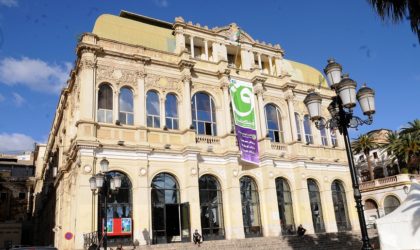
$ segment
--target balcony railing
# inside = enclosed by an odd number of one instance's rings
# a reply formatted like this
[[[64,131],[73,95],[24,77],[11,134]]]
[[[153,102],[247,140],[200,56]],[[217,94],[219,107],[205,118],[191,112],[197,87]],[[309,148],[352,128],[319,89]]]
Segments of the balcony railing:
[[[287,145],[281,143],[271,142],[271,149],[276,150],[283,151],[287,151]]]
[[[214,136],[202,135],[196,135],[196,143],[201,144],[220,144],[220,138]]]
[[[360,184],[360,190],[363,191],[383,187],[394,184],[410,182],[411,177],[412,178],[417,178],[415,179],[420,180],[420,175],[400,174],[399,175],[391,176],[383,178],[373,180],[364,182]]]

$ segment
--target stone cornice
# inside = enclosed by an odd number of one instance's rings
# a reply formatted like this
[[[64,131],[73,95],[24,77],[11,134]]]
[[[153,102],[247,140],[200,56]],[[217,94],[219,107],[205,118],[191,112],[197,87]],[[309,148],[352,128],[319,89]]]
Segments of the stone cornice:
[[[195,63],[194,61],[189,60],[181,59],[178,64],[179,67],[181,71],[185,69],[189,69],[190,70],[194,67]]]

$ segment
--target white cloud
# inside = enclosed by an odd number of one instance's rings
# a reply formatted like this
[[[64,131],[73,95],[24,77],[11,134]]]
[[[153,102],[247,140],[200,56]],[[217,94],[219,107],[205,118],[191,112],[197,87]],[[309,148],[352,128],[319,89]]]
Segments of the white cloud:
[[[19,107],[26,101],[21,95],[15,92],[13,92],[13,94],[14,100],[13,100],[15,105]]]
[[[6,101],[5,100],[6,98],[0,93],[0,102]]]
[[[160,7],[168,7],[169,4],[167,0],[154,0],[155,4]]]
[[[17,7],[18,5],[18,1],[16,0],[0,0],[0,5],[3,5],[7,7]]]
[[[0,82],[9,85],[24,85],[36,91],[50,93],[59,93],[61,89],[65,86],[71,67],[71,63],[65,63],[61,65],[53,64],[49,64],[46,62],[39,59],[34,59],[23,57],[18,59],[8,57],[0,61]]]
[[[34,146],[35,140],[31,137],[23,134],[17,133],[8,134],[6,133],[0,133],[0,152],[12,152],[21,151],[32,150]]]

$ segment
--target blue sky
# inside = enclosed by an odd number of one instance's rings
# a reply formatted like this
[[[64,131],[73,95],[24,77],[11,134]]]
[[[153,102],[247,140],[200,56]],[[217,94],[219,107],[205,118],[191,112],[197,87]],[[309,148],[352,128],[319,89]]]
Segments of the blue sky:
[[[59,89],[63,86],[75,59],[75,49],[77,37],[83,32],[91,32],[95,21],[100,14],[109,13],[118,15],[121,9],[172,22],[176,16],[182,16],[185,20],[211,27],[222,26],[235,22],[255,39],[281,45],[285,52],[286,58],[308,64],[320,70],[324,68],[329,57],[334,57],[359,85],[365,82],[376,90],[377,113],[373,124],[351,132],[352,137],[372,129],[382,128],[397,129],[408,122],[420,117],[420,46],[415,35],[411,33],[408,23],[396,25],[384,23],[379,19],[365,0],[344,1],[330,0],[317,1],[301,0],[253,1],[215,1],[147,0],[120,0],[116,1],[84,0],[0,0],[0,152],[31,149],[33,142],[45,142],[48,137],[58,98]]]

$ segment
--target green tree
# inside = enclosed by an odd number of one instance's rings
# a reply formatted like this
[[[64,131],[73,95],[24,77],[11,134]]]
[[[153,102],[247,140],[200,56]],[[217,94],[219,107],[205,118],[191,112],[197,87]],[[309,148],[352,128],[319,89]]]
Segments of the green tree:
[[[352,150],[354,154],[364,153],[362,154],[364,154],[367,161],[368,170],[369,172],[370,180],[373,180],[374,178],[373,168],[372,168],[369,156],[371,150],[378,148],[378,145],[371,134],[363,134],[365,135],[361,135],[356,139],[352,142]]]
[[[420,42],[420,0],[368,0],[368,2],[373,8],[383,21],[390,20],[395,23],[400,23],[407,19],[409,20],[412,32],[417,35],[419,42]]]
[[[408,123],[408,126],[402,129],[398,132],[389,133],[387,138],[387,142],[382,146],[383,149],[391,153],[392,160],[397,160],[400,168],[406,168],[411,170],[411,172],[414,170],[420,171],[420,119],[416,119],[413,121]]]

